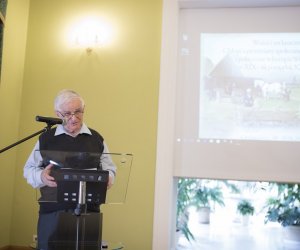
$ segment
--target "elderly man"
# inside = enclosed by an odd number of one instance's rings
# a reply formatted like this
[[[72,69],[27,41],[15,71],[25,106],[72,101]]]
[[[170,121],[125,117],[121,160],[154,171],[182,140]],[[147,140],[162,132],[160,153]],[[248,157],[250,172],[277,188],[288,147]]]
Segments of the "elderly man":
[[[39,152],[43,150],[60,151],[99,153],[101,165],[102,169],[109,171],[108,189],[113,183],[116,171],[116,167],[107,153],[109,153],[107,146],[104,141],[103,137],[96,131],[88,127],[83,121],[84,110],[85,106],[83,98],[73,90],[62,90],[57,95],[54,102],[54,106],[56,115],[63,120],[62,124],[41,134],[36,144],[24,167],[24,176],[29,184],[35,188],[40,188],[42,196],[45,194],[50,193],[56,190],[57,184],[53,176],[51,176],[51,168],[53,168],[53,164],[45,164]],[[38,228],[38,249],[48,250],[48,242],[57,224],[57,219],[60,213],[74,208],[68,204],[57,202],[39,202],[40,207],[39,211]],[[87,208],[92,211],[97,212],[96,208],[91,206]]]

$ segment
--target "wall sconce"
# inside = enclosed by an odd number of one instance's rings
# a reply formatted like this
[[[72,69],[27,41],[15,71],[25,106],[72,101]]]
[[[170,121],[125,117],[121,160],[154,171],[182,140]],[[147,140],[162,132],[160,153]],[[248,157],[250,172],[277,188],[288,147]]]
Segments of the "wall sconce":
[[[90,17],[83,20],[75,24],[71,32],[72,34],[72,42],[73,46],[77,47],[84,48],[89,55],[92,52],[94,48],[102,47],[106,45],[111,42],[112,34],[112,28],[106,23],[102,20],[95,18]]]

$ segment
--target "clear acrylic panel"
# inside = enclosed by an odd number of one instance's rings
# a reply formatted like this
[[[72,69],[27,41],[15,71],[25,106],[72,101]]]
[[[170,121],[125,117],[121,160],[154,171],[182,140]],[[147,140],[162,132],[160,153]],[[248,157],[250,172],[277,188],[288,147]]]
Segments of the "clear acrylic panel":
[[[125,203],[126,199],[128,186],[131,170],[133,155],[128,153],[105,153],[101,154],[97,153],[85,152],[53,151],[48,150],[42,150],[34,152],[35,161],[39,162],[39,167],[34,167],[33,174],[38,181],[40,174],[44,167],[50,163],[54,164],[51,170],[51,175],[54,176],[58,184],[58,188],[46,188],[42,187],[36,190],[36,199],[40,202],[54,202],[61,201],[62,196],[68,194],[75,197],[79,194],[80,183],[84,182],[88,200],[88,195],[95,197],[95,191],[97,196],[101,201],[100,203],[113,204],[120,204]],[[106,190],[108,179],[107,167],[116,173],[112,187]],[[77,202],[79,198],[73,198],[71,196],[69,201],[67,198],[67,202]],[[62,194],[64,188],[68,191]],[[77,190],[74,195],[72,190]]]

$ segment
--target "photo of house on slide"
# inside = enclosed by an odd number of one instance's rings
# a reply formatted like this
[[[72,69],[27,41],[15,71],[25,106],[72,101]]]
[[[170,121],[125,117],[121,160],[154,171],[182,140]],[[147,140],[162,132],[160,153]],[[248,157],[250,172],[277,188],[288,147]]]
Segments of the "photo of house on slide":
[[[199,138],[211,138],[223,140],[231,139],[236,140],[255,140],[300,141],[300,34],[286,33],[281,34],[263,33],[255,34],[202,34],[201,39],[200,89]]]

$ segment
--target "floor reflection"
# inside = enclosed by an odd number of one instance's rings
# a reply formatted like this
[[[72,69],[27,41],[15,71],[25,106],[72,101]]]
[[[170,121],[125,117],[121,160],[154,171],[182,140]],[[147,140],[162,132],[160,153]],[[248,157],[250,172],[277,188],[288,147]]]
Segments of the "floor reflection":
[[[196,209],[191,209],[190,214],[189,227],[195,237],[195,241],[188,242],[183,236],[180,236],[178,240],[177,250],[242,250],[299,250],[300,246],[299,242],[285,240],[283,228],[278,223],[272,223],[264,224],[263,218],[259,216],[252,216],[248,225],[243,225],[241,219],[237,217],[233,217],[227,213],[224,209],[216,213],[211,214],[210,224],[202,224],[198,222],[198,215]]]

